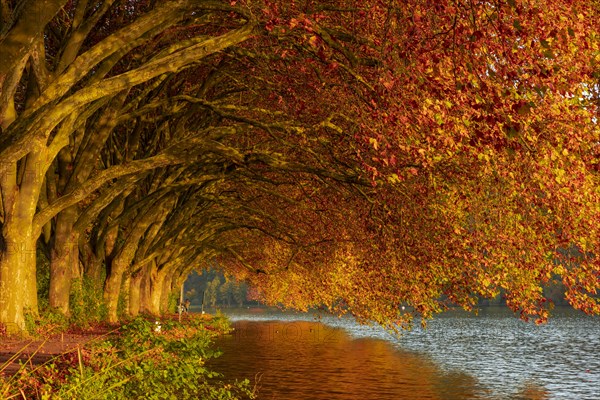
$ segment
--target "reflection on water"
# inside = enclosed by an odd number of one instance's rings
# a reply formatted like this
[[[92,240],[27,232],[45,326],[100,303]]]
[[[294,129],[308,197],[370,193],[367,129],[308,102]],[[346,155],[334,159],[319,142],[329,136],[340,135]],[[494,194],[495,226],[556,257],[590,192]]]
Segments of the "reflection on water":
[[[320,323],[302,321],[292,322],[263,322],[241,321],[235,323],[235,333],[220,340],[218,345],[225,353],[212,364],[218,370],[225,372],[228,377],[243,377],[253,370],[260,373],[260,398],[293,399],[467,399],[477,398],[475,381],[466,374],[454,373],[446,377],[432,362],[415,354],[396,350],[387,342],[379,339],[354,339],[340,329],[328,327]],[[453,385],[446,385],[444,381],[451,381]]]
[[[571,313],[555,316],[548,325],[538,326],[521,322],[503,310],[485,310],[479,318],[464,314],[451,314],[433,321],[426,330],[416,329],[397,338],[376,327],[360,326],[349,318],[320,317],[321,323],[314,322],[314,315],[273,312],[257,309],[229,313],[236,329],[234,334],[221,338],[218,344],[225,354],[214,362],[215,368],[234,378],[251,378],[255,372],[260,374],[260,399],[521,399],[525,400],[548,399],[600,399],[600,320]]]

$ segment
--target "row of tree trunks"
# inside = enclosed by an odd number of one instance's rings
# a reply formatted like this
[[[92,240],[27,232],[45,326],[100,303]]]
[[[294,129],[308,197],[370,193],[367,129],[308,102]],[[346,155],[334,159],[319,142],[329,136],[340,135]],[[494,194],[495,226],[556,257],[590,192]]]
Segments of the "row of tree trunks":
[[[170,297],[173,293],[177,293],[188,273],[179,276],[176,272],[176,264],[159,268],[156,261],[152,261],[148,266],[133,274],[128,276],[124,280],[128,283],[125,285],[127,296],[127,314],[133,318],[141,313],[158,316],[162,315],[170,311],[169,306]]]
[[[254,34],[255,22],[243,17],[213,35],[195,34],[186,39],[155,45],[155,37],[168,36],[201,15],[209,16],[203,23],[218,22],[231,17],[232,7],[226,4],[182,0],[145,7],[135,3],[107,0],[102,2],[47,0],[43,1],[2,2],[0,15],[0,175],[1,208],[0,213],[0,323],[17,332],[24,328],[25,312],[37,314],[36,249],[40,235],[44,233],[43,247],[50,261],[49,305],[62,313],[69,315],[72,282],[85,276],[100,284],[105,271],[104,289],[111,321],[116,321],[116,308],[121,285],[135,256],[137,239],[116,254],[103,248],[93,249],[87,236],[98,215],[111,199],[126,189],[123,181],[164,166],[189,162],[186,155],[175,154],[178,150],[190,145],[172,135],[156,141],[146,136],[146,147],[141,155],[135,151],[141,135],[114,131],[115,127],[131,123],[121,113],[125,111],[137,118],[143,116],[144,96],[149,95],[169,75],[174,75],[228,48],[250,39]],[[127,6],[136,8],[135,15],[128,19],[106,17],[113,6],[117,9]],[[97,196],[101,204],[89,215],[80,202]],[[129,138],[122,149],[117,143],[119,136]],[[111,241],[109,231],[101,241]],[[176,148],[160,153],[174,143]],[[54,17],[61,12],[69,18]]]
[[[117,123],[118,110],[123,106],[127,91],[123,91],[110,101],[90,130],[83,133],[78,145],[73,141],[59,153],[57,167],[59,174],[56,191],[67,192],[84,183],[90,176],[96,165],[96,160],[101,149],[105,144]],[[83,271],[80,267],[79,252],[80,231],[74,227],[81,215],[80,209],[76,204],[58,213],[55,224],[53,245],[51,251],[49,300],[50,306],[68,316],[70,307],[69,298],[72,280],[82,278]],[[83,228],[87,224],[81,224]],[[100,207],[97,212],[101,211]]]

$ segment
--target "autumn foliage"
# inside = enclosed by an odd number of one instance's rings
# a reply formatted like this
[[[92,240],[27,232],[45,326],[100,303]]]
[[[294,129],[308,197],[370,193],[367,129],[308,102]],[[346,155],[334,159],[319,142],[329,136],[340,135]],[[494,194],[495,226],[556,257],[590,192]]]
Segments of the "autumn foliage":
[[[0,45],[12,50],[13,68],[0,68],[0,82],[3,86],[1,160],[16,170],[25,168],[27,159],[42,159],[44,179],[32,183],[42,195],[13,201],[37,205],[26,220],[34,223],[29,236],[52,256],[54,276],[76,278],[75,269],[104,281],[105,298],[114,317],[123,281],[139,299],[155,290],[173,291],[190,270],[214,258],[226,272],[255,284],[266,302],[300,308],[321,306],[393,327],[439,312],[454,304],[470,310],[481,297],[505,296],[508,305],[526,319],[545,320],[551,306],[544,296],[543,286],[561,281],[573,307],[599,314],[600,263],[597,257],[600,218],[598,113],[600,68],[599,6],[591,1],[361,1],[233,1],[197,2],[178,0],[168,6],[149,1],[124,0],[103,2],[55,1],[61,11],[37,31],[44,32],[45,60],[40,60],[38,47],[11,47],[9,22]],[[64,236],[75,242],[83,268],[65,267]],[[3,211],[4,241],[15,240],[11,223],[10,210]],[[61,285],[55,285],[54,304],[68,313],[68,299],[58,297]],[[14,200],[6,194],[26,181],[1,184],[6,205]],[[151,312],[159,312],[166,296],[153,298]],[[23,268],[15,266],[15,260],[4,257],[5,270]],[[44,81],[38,72],[46,67],[49,77]],[[2,3],[8,11],[16,9],[11,1]],[[43,225],[46,239],[38,241]]]
[[[347,4],[330,4],[295,10],[272,4],[265,30],[295,42],[295,47],[280,49],[282,75],[277,101],[310,121],[323,114],[320,128],[354,151],[373,186],[366,203],[355,199],[341,202],[339,194],[322,194],[329,210],[344,210],[340,220],[321,222],[333,230],[316,234],[320,238],[337,236],[336,245],[319,244],[317,251],[282,249],[280,242],[268,244],[259,257],[277,273],[257,275],[252,279],[265,289],[265,296],[272,301],[304,307],[321,304],[382,322],[411,320],[399,310],[406,303],[419,315],[428,316],[454,303],[470,309],[478,297],[505,295],[509,306],[526,318],[532,315],[543,322],[549,308],[541,287],[550,282],[563,281],[571,304],[593,314],[600,311],[596,295],[600,276],[597,249],[600,205],[598,187],[598,69],[600,58],[596,20],[599,8],[588,2],[475,2],[414,2],[387,4],[372,2],[362,8]],[[306,253],[301,262],[297,253]]]

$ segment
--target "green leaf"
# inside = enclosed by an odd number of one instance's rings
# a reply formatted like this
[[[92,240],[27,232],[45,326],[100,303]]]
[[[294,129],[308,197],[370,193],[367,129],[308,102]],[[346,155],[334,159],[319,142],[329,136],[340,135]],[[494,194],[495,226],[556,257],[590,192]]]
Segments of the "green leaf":
[[[513,22],[513,26],[517,31],[521,31],[522,30],[522,26],[521,25],[520,20],[516,19]]]

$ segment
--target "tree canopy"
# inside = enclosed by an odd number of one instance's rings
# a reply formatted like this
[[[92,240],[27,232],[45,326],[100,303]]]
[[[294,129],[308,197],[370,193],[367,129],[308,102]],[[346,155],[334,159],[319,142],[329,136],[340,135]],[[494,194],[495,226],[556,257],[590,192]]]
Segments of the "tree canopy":
[[[118,320],[119,298],[127,300],[126,314],[160,313],[190,271],[216,259],[224,271],[256,286],[265,301],[303,309],[319,305],[394,328],[457,305],[470,310],[479,298],[504,294],[509,306],[526,318],[546,319],[550,306],[542,286],[555,281],[564,283],[569,303],[589,313],[599,314],[600,262],[596,254],[600,227],[599,142],[600,38],[597,23],[600,7],[595,1],[419,1],[352,1],[94,0],[0,0],[0,191],[1,195],[0,322],[21,330],[25,312],[38,313],[36,271],[43,253],[50,267],[49,305],[69,315],[74,281],[89,279],[102,289],[110,321]]]

